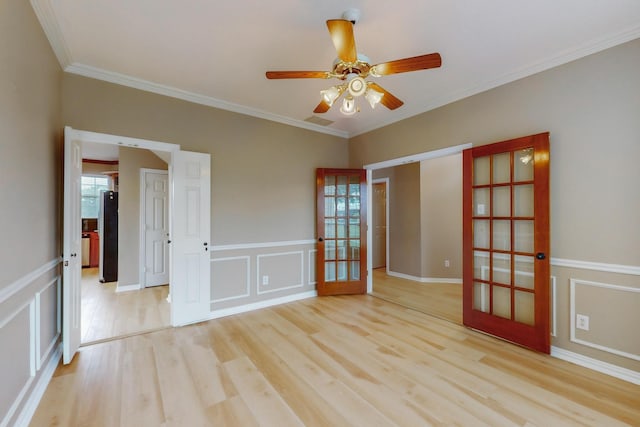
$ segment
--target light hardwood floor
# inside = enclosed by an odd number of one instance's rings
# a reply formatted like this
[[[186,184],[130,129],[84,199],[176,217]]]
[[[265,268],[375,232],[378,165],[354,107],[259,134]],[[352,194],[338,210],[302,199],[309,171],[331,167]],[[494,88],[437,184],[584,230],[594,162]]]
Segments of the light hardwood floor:
[[[384,268],[373,270],[373,290],[372,295],[443,319],[462,325],[462,285],[451,283],[423,283],[387,275]]]
[[[81,313],[81,343],[88,343],[166,327],[170,326],[170,317],[169,304],[166,299],[170,286],[162,286],[147,288],[141,290],[117,293],[115,291],[117,282],[105,283],[99,283],[97,268],[86,268],[82,270]]]
[[[164,330],[81,348],[72,365],[58,368],[32,420],[32,426],[386,426],[462,425],[467,426],[601,426],[640,425],[640,387],[626,382],[500,341],[449,322],[368,295],[314,298],[180,328]]]

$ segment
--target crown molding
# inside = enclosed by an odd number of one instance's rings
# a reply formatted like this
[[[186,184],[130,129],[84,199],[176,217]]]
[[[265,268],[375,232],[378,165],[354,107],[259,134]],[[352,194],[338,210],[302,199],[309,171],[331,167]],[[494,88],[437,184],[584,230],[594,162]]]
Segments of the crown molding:
[[[459,90],[449,95],[434,99],[430,102],[422,106],[422,112],[416,114],[408,112],[397,115],[390,119],[380,121],[373,125],[351,134],[350,136],[354,137],[424,113],[443,106],[480,93],[550,69],[627,42],[640,38],[640,25],[635,25],[609,36],[590,41],[574,48],[566,50],[560,54],[546,58],[541,61],[529,64],[515,71],[502,75],[495,79],[485,81],[474,86]]]
[[[51,0],[31,0],[30,2],[32,7],[49,42],[60,65],[64,70],[71,62],[71,54],[58,23],[58,19],[51,5]]]
[[[347,139],[349,136],[348,132],[325,127],[252,108],[203,95],[125,75],[82,64],[74,63],[64,68],[65,72],[71,73],[112,83],[183,100],[203,105],[234,112],[284,124]]]

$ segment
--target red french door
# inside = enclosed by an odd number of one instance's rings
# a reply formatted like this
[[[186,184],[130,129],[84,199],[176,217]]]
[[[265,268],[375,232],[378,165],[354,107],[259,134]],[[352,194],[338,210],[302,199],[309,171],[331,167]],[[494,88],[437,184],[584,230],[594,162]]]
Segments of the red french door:
[[[316,267],[317,289],[318,295],[361,294],[366,293],[366,279],[367,275],[366,264],[366,171],[362,169],[317,169],[317,250]]]
[[[470,327],[545,353],[550,352],[550,331],[549,292],[550,270],[549,261],[550,241],[549,218],[549,133],[544,133],[464,150],[463,158],[463,323]]]

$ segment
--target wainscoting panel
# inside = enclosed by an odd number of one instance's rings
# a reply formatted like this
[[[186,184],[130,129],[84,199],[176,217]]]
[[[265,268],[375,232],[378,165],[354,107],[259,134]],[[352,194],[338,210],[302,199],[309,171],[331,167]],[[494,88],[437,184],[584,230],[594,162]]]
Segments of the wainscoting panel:
[[[580,344],[621,356],[640,361],[640,340],[638,330],[640,323],[640,288],[631,287],[572,278],[570,282],[570,323],[571,341]],[[588,330],[578,328],[577,315],[589,316]]]
[[[250,297],[250,292],[251,278],[250,273],[251,269],[250,256],[237,256],[235,257],[216,258],[211,260],[211,276],[212,287],[211,289],[212,303],[228,301],[236,299]]]
[[[61,281],[59,277],[54,279],[41,291],[36,294],[36,351],[36,369],[40,369],[55,347],[60,336],[61,330],[61,315],[60,311]]]
[[[286,252],[262,255],[258,255],[257,260],[257,281],[258,285],[257,290],[258,295],[276,292],[289,289],[298,288],[302,288],[304,284],[303,274],[304,270],[304,263],[303,251]]]
[[[0,413],[3,417],[0,426],[4,426],[15,413],[31,383],[32,377],[32,370],[35,360],[34,337],[32,333],[32,303],[24,306],[5,318],[0,320],[0,342],[2,346],[0,353],[0,376],[1,380],[0,393]]]
[[[308,252],[308,272],[309,270],[308,284],[313,285],[317,285],[316,266],[317,249],[313,249],[309,251]]]

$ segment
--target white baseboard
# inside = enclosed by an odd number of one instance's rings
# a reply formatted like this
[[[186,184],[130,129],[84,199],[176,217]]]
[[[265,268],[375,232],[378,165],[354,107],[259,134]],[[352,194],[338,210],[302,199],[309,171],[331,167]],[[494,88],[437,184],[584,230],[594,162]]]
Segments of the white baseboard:
[[[249,304],[212,311],[208,319],[210,320],[251,311],[287,303],[309,298],[317,297],[317,291],[308,291],[306,292],[300,293],[279,298],[276,298]]]
[[[14,427],[25,427],[29,426],[31,420],[49,384],[62,356],[62,343],[60,343],[52,354],[42,372],[35,386],[26,401],[15,422]]]
[[[554,346],[551,346],[551,356],[600,372],[634,384],[640,385],[640,372],[628,369],[592,358]]]
[[[138,284],[132,284],[130,285],[126,285],[120,286],[119,284],[116,288],[115,292],[117,293],[133,291],[141,290],[141,286]]]
[[[462,284],[462,279],[458,278],[439,278],[421,277],[390,271],[386,271],[389,276],[415,281],[422,283],[437,283],[458,284]]]

